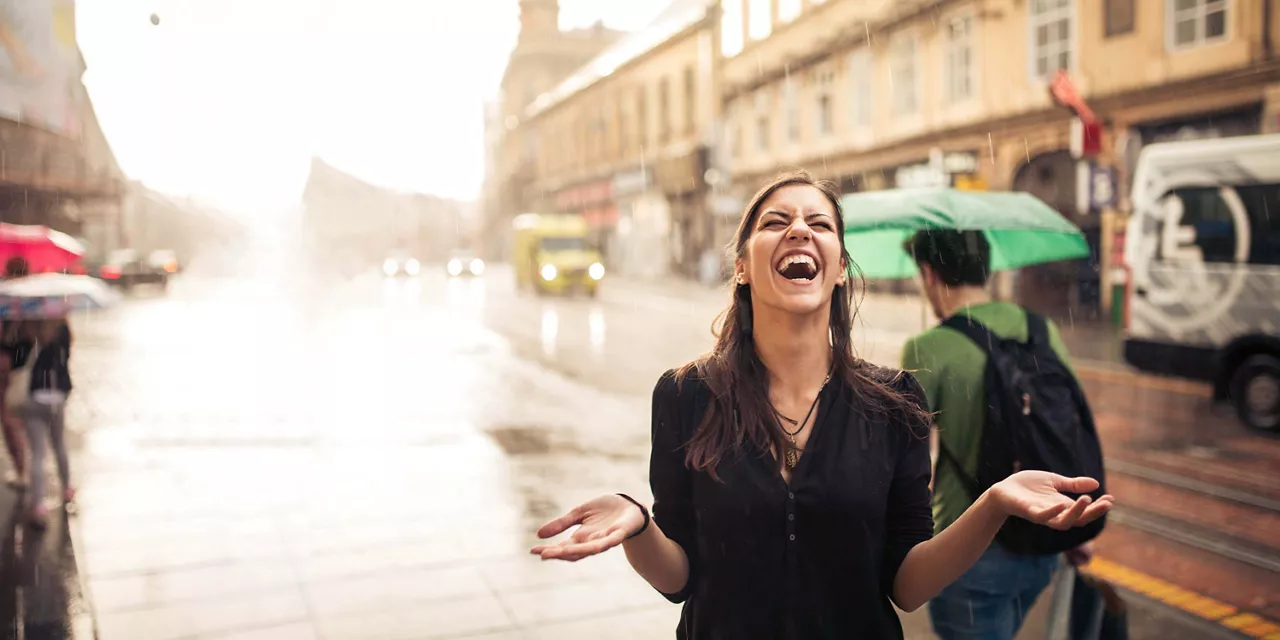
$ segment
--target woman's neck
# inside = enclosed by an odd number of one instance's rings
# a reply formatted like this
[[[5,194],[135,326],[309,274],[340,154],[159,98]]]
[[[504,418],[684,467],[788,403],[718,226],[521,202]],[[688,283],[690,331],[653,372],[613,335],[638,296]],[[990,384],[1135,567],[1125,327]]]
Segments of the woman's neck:
[[[829,316],[824,312],[803,316],[761,309],[753,311],[753,339],[757,353],[768,372],[770,387],[773,393],[788,397],[805,396],[821,385],[830,371],[832,363]]]

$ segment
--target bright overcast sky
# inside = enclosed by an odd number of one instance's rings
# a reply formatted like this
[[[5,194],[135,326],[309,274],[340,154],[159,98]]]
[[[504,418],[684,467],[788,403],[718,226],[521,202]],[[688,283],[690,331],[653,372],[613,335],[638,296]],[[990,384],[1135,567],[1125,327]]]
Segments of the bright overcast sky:
[[[77,9],[78,38],[89,68],[84,78],[104,130],[125,173],[163,192],[204,198],[238,210],[273,209],[297,202],[312,154],[369,181],[395,188],[461,198],[475,197],[483,177],[483,101],[494,95],[518,28],[518,0],[78,0]],[[561,28],[589,25],[599,19],[616,28],[635,30],[665,6],[667,0],[561,0]],[[162,19],[157,28],[148,21],[153,11]]]

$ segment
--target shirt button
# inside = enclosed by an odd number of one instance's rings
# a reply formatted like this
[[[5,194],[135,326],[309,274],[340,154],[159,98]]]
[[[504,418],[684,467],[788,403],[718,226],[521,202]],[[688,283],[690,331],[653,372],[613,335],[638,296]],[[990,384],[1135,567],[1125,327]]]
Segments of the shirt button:
[[[796,537],[795,534],[790,534],[789,536],[789,540],[794,542]]]
[[[794,521],[794,514],[788,514],[788,520],[790,521]]]
[[[794,493],[790,493],[789,491],[788,496],[788,498],[793,500],[795,496],[794,497]]]

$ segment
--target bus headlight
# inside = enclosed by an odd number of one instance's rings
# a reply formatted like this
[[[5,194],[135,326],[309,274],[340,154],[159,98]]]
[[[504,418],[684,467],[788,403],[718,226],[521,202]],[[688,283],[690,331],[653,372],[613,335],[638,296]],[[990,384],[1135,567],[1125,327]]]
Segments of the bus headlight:
[[[594,280],[599,281],[605,276],[605,268],[603,264],[597,262],[590,265],[588,272],[589,276]]]
[[[420,268],[421,266],[419,261],[411,258],[412,259],[407,260],[404,267],[407,274],[411,276],[417,276],[420,272]]]
[[[448,273],[452,276],[459,276],[462,271],[462,264],[460,260],[456,259],[451,259],[447,266]]]
[[[557,275],[557,270],[555,266],[550,264],[546,264],[541,267],[540,274],[543,280],[549,282],[555,279]]]
[[[485,268],[485,264],[482,260],[477,258],[471,261],[470,265],[470,269],[471,273],[475,276],[479,276],[483,274]]]
[[[396,260],[392,259],[386,259],[383,264],[383,271],[386,276],[395,276],[398,270],[398,264]]]

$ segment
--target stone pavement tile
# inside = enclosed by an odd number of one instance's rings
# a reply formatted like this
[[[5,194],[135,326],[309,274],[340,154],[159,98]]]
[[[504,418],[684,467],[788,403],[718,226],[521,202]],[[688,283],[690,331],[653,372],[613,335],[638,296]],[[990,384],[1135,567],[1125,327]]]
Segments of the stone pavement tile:
[[[463,559],[460,553],[448,539],[403,545],[368,548],[357,551],[310,556],[296,559],[295,564],[299,578],[302,582],[311,583],[355,577],[393,570],[403,570],[414,567],[425,567],[458,563]]]
[[[661,606],[586,619],[550,624],[526,629],[526,637],[530,640],[641,640],[669,638],[674,637],[681,613],[681,606],[665,603]]]
[[[631,577],[637,580],[642,580],[634,572],[623,554],[614,552],[605,554],[575,563],[556,561],[544,561],[537,557],[527,554],[516,557],[498,559],[481,565],[480,569],[491,587],[498,592],[518,591],[598,579]]]
[[[500,592],[499,597],[510,612],[514,620],[524,627],[560,621],[567,621],[590,616],[611,614],[639,608],[655,606],[667,601],[637,576],[593,581],[578,581],[552,587],[530,590]]]
[[[89,583],[96,610],[102,614],[131,609],[161,607],[189,600],[217,598],[256,592],[278,590],[297,582],[296,571],[290,563],[276,560],[253,560],[192,569],[139,573],[108,578],[92,578]]]
[[[165,544],[106,551],[85,552],[82,573],[94,577],[107,577],[157,571],[169,571],[215,565],[238,561],[277,558],[285,555],[283,543],[277,534],[250,540],[224,539],[219,541],[201,540],[175,540]],[[91,530],[82,528],[85,537],[93,536]]]
[[[210,640],[321,640],[320,636],[311,622],[298,622],[275,626],[265,627],[244,631],[212,636]]]
[[[100,637],[104,640],[130,640],[136,638],[146,638],[150,640],[167,640],[224,633],[304,620],[308,614],[305,602],[297,588],[265,594],[257,594],[221,600],[199,600],[150,608],[103,614],[99,618]]]
[[[321,636],[327,640],[411,640],[454,637],[512,630],[514,625],[498,600],[490,594],[481,597],[416,604],[403,607],[357,615],[331,616],[319,611],[317,626]]]
[[[473,566],[443,569],[391,570],[367,576],[303,585],[312,609],[333,616],[405,606],[418,602],[476,596],[489,593],[489,589],[479,569]]]

